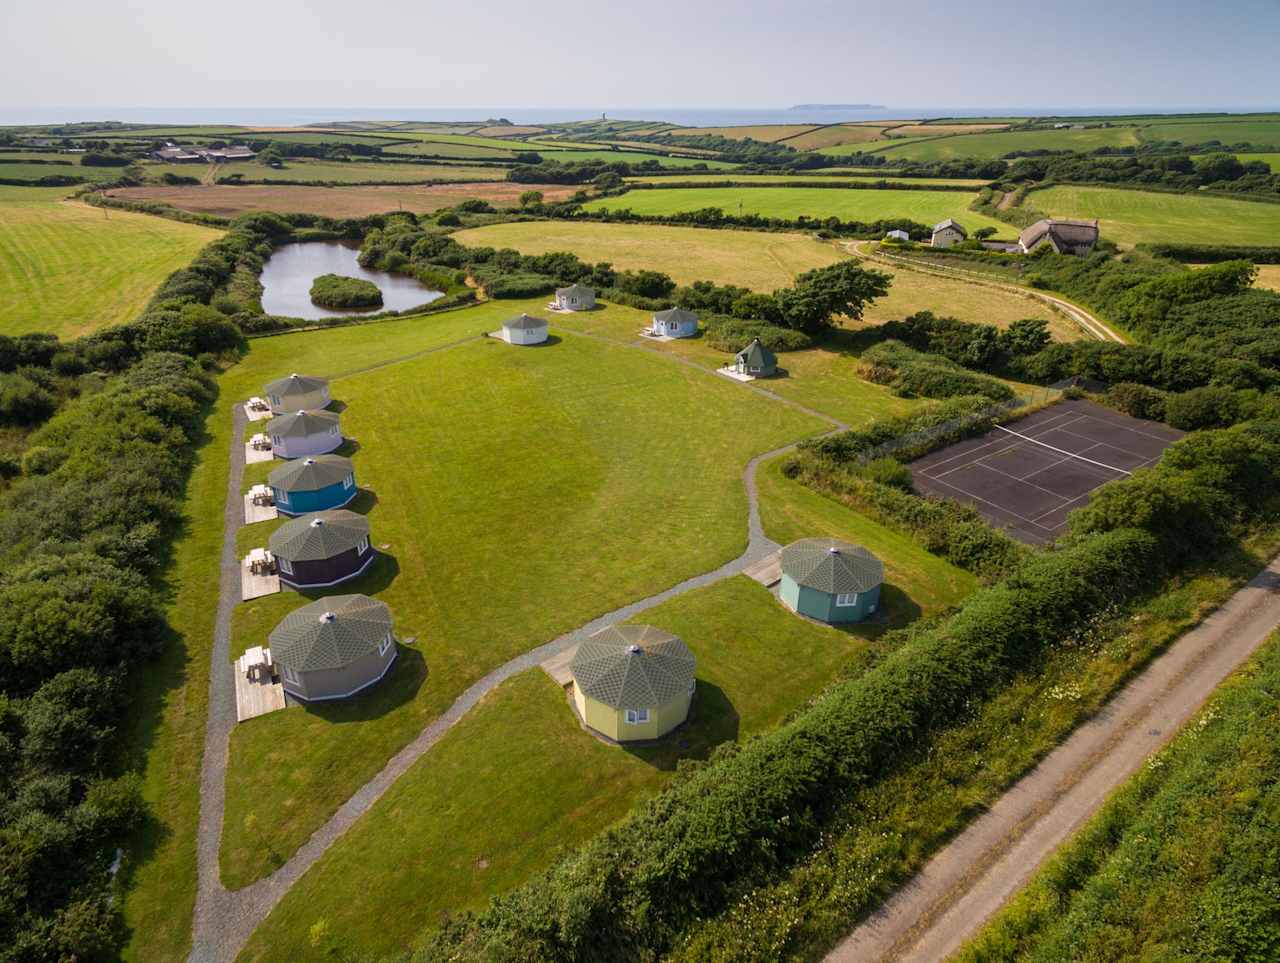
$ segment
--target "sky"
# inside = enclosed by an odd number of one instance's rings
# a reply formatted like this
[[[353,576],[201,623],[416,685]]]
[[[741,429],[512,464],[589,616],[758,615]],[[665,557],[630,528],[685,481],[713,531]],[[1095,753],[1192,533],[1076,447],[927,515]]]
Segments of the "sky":
[[[221,0],[214,4],[128,0],[5,0],[0,3],[0,106],[13,108],[134,106],[529,107],[671,106],[776,107],[813,102],[912,105],[1266,107],[1280,106],[1277,42],[1280,38],[1280,0],[1079,0],[1061,3],[912,0],[646,0],[642,4],[575,0]]]

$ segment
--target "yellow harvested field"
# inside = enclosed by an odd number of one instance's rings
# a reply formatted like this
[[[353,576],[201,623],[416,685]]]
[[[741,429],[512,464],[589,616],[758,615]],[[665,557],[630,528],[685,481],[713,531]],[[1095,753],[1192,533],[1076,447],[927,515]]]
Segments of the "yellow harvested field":
[[[876,126],[850,125],[835,125],[817,129],[786,140],[786,145],[802,151],[816,151],[845,144],[864,143],[878,140],[882,136],[883,128]]]
[[[939,136],[951,134],[967,134],[988,131],[1005,130],[1009,124],[941,124],[917,124],[898,127],[893,131],[894,136]]]
[[[526,136],[544,133],[546,129],[538,126],[502,125],[484,127],[468,132],[475,136],[498,137],[515,137]]]
[[[718,136],[735,140],[748,138],[762,142],[773,142],[814,130],[819,125],[811,124],[785,125],[776,125],[680,128],[667,131],[672,134],[683,136]]]
[[[1280,265],[1258,265],[1258,276],[1255,282],[1255,287],[1266,288],[1280,292]]]
[[[188,264],[203,246],[219,236],[220,231],[143,214],[95,208],[66,198],[67,188],[0,187],[0,333],[8,335],[47,331],[68,339],[136,318],[159,284],[172,272]]]
[[[511,247],[527,255],[567,250],[590,262],[608,261],[617,269],[650,269],[665,272],[681,284],[704,279],[766,292],[791,284],[796,274],[842,260],[845,256],[834,247],[804,235],[661,226],[555,221],[541,221],[490,225],[453,234],[458,241],[469,246]]]

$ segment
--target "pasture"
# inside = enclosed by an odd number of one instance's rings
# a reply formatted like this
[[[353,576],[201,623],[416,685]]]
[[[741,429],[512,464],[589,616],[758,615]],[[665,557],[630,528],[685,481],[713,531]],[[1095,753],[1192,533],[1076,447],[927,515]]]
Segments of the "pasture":
[[[797,274],[841,260],[839,251],[805,235],[725,231],[696,228],[564,221],[537,221],[494,225],[459,232],[453,235],[460,243],[471,246],[511,247],[527,255],[568,250],[589,261],[608,261],[617,269],[650,269],[663,271],[682,284],[704,279],[766,291],[789,285]]]
[[[876,126],[852,125],[833,125],[818,128],[796,136],[789,137],[784,140],[785,145],[801,151],[810,151],[825,152],[832,148],[850,144],[862,144],[881,139],[883,128]]]
[[[1049,215],[1076,218],[1099,218],[1102,237],[1125,246],[1146,242],[1189,242],[1273,245],[1280,234],[1280,205],[1213,196],[1152,192],[1100,187],[1058,186],[1031,192],[1025,200],[1028,205]]]
[[[891,167],[880,173],[848,172],[838,169],[825,170],[819,174],[741,174],[734,172],[717,174],[693,173],[678,175],[638,175],[625,178],[628,183],[651,183],[659,185],[673,182],[707,184],[719,184],[734,183],[755,186],[840,183],[844,182],[871,183],[885,181],[924,185],[969,186],[976,188],[986,185],[989,181],[972,178],[909,178],[896,173]]]
[[[1138,142],[1137,129],[1130,127],[1114,127],[1077,130],[1000,131],[947,136],[934,139],[910,140],[900,144],[890,141],[873,149],[890,157],[929,161],[970,157],[981,158],[999,158],[1010,152],[1044,149],[1053,150],[1087,151],[1104,146],[1136,146]]]
[[[292,853],[340,804],[472,682],[499,664],[624,603],[646,596],[735,557],[747,544],[742,468],[751,456],[820,430],[825,423],[704,372],[634,348],[566,333],[543,349],[515,349],[488,339],[335,381],[330,389],[345,405],[344,432],[358,443],[355,468],[368,505],[375,544],[388,546],[378,564],[348,588],[373,594],[391,605],[400,638],[417,638],[386,683],[347,703],[276,713],[237,727],[232,736],[222,857],[223,881],[236,888],[272,870],[278,858]],[[232,656],[261,641],[282,616],[303,601],[291,592],[241,604],[232,620]],[[478,331],[521,310],[538,310],[538,302],[505,302],[465,311]],[[262,544],[275,522],[243,530],[241,545]],[[654,399],[682,415],[679,423],[652,416]],[[269,839],[265,839],[252,814],[271,812]]]
[[[122,168],[83,167],[77,162],[69,164],[0,163],[0,179],[21,180],[35,182],[43,178],[56,176],[75,177],[90,183],[104,183],[118,180],[122,172]]]
[[[632,191],[620,196],[596,199],[585,205],[586,210],[614,210],[629,209],[639,215],[662,216],[707,208],[719,208],[727,214],[753,214],[784,219],[837,217],[843,220],[870,222],[882,219],[906,218],[929,226],[950,217],[961,221],[971,231],[981,227],[996,227],[999,236],[1013,236],[1014,229],[1000,221],[969,211],[972,194],[959,191],[851,189],[847,190],[796,187],[649,189]]]
[[[30,332],[51,332],[68,339],[135,318],[161,281],[173,271],[186,265],[203,246],[220,234],[216,230],[140,214],[99,209],[67,199],[68,188],[36,188],[0,186],[0,334],[13,335]]]
[[[760,142],[776,142],[800,135],[817,129],[818,125],[812,124],[771,124],[767,125],[751,125],[720,127],[701,127],[679,128],[666,130],[665,133],[680,136],[714,136],[734,140],[743,140],[750,139]]]
[[[1197,122],[1159,123],[1141,127],[1139,135],[1143,141],[1175,140],[1188,145],[1217,140],[1227,145],[1246,142],[1260,148],[1280,150],[1280,119],[1243,119]]]
[[[771,727],[846,666],[857,665],[871,629],[838,631],[791,616],[758,584],[741,575],[664,603],[638,618],[682,636],[698,658],[698,690],[689,725],[659,747],[627,751],[604,745],[580,729],[560,690],[536,668],[509,681],[446,736],[313,869],[257,930],[241,960],[266,960],[286,948],[306,956],[308,934],[318,919],[326,919],[346,951],[388,952],[448,914],[479,905],[545,866],[558,847],[577,843],[621,817],[636,802],[658,790],[670,778],[675,756],[703,756],[709,747],[728,739],[742,740]],[[976,579],[920,549],[915,543],[784,477],[778,458],[762,465],[758,475],[766,533],[779,542],[819,533],[850,539],[875,551],[886,563],[885,603],[893,624],[944,610],[975,590]],[[495,800],[513,800],[493,819]]]
[[[1246,163],[1253,161],[1260,161],[1267,164],[1270,168],[1272,172],[1280,171],[1280,153],[1249,153],[1238,153],[1235,155],[1241,162]],[[1200,154],[1198,155],[1193,155],[1193,160],[1197,160],[1208,155]]]
[[[272,211],[282,213],[313,213],[337,218],[356,217],[399,210],[429,213],[470,198],[484,199],[497,206],[516,206],[520,193],[532,189],[542,191],[548,199],[563,199],[572,195],[576,188],[557,185],[537,185],[496,182],[471,184],[447,184],[427,186],[359,186],[337,187],[281,185],[208,185],[173,187],[164,186],[125,188],[109,191],[112,197],[169,204],[178,209],[230,217],[253,211]]]
[[[430,181],[505,181],[507,169],[490,166],[467,166],[463,165],[399,163],[378,161],[353,161],[349,162],[297,158],[287,160],[281,169],[258,164],[248,164],[220,170],[219,176],[224,177],[239,173],[247,179],[257,181],[300,181],[343,184],[376,181],[391,181],[403,183],[422,183]],[[165,165],[166,170],[172,169],[172,165]]]

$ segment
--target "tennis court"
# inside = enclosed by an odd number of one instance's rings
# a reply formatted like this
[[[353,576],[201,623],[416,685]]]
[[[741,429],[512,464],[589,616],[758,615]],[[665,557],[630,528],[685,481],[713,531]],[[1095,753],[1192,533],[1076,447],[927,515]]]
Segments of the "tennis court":
[[[1132,418],[1086,400],[1066,401],[995,429],[983,436],[956,443],[910,463],[916,490],[971,505],[993,524],[1025,543],[1040,545],[1052,540],[1064,530],[1068,513],[1086,503],[1095,488],[1157,461],[1165,449],[1185,433],[1159,423]]]

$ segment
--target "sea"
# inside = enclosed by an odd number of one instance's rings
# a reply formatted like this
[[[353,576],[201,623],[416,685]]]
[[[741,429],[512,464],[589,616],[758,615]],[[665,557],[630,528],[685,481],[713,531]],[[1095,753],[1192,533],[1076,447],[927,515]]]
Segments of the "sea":
[[[606,118],[618,120],[647,120],[685,126],[731,126],[777,124],[817,124],[856,120],[985,117],[1104,116],[1185,113],[1255,113],[1276,107],[1200,105],[1060,106],[1009,107],[990,105],[976,107],[892,105],[776,108],[644,106],[634,107],[382,107],[106,107],[102,106],[0,107],[0,126],[109,121],[150,125],[233,124],[264,127],[315,124],[342,121],[412,121],[463,122],[505,118],[517,124],[535,125]]]

